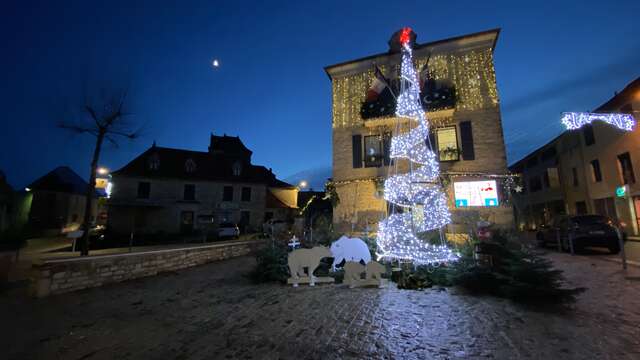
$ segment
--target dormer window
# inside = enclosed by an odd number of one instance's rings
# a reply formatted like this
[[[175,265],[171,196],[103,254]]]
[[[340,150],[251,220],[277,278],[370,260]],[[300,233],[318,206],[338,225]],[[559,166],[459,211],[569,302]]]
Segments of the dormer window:
[[[197,168],[197,166],[194,160],[190,158],[186,160],[184,167],[186,172],[189,173],[194,173]]]
[[[242,164],[239,162],[235,162],[232,167],[232,170],[233,176],[240,176],[242,171]]]
[[[158,170],[159,168],[160,162],[159,155],[156,153],[155,153],[148,157],[148,166],[149,170]]]

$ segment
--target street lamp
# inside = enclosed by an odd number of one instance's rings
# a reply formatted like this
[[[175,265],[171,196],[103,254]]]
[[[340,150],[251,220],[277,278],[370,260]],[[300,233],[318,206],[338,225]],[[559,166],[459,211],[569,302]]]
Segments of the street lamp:
[[[98,174],[103,175],[105,175],[109,173],[109,170],[108,169],[104,167],[101,167],[97,169]]]
[[[306,180],[302,180],[301,182],[300,180],[299,187],[302,189],[306,188],[308,186],[308,182]]]

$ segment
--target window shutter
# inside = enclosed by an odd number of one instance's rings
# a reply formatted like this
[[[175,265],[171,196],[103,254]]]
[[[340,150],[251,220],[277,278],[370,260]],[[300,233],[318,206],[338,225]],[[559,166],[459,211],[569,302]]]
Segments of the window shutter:
[[[383,137],[383,153],[384,157],[383,164],[386,166],[390,165],[391,161],[390,156],[391,134],[384,134]]]
[[[426,146],[431,148],[430,149],[435,153],[436,153],[436,157],[438,155],[437,152],[436,138],[436,134],[434,130],[430,130],[429,135],[428,141],[426,142]]]
[[[459,124],[460,129],[461,149],[462,156],[464,160],[474,160],[475,158],[474,145],[471,121],[464,121]]]
[[[352,138],[353,161],[353,168],[360,168],[363,166],[362,163],[362,136],[360,135],[353,135]]]

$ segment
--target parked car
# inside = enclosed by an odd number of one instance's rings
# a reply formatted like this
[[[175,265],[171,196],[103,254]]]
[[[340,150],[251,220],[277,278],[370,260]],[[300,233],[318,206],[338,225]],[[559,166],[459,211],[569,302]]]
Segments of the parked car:
[[[232,238],[236,239],[239,238],[240,232],[238,225],[234,223],[222,223],[218,225],[217,235],[219,239],[226,238]]]
[[[573,239],[574,252],[590,246],[608,248],[610,252],[615,254],[620,251],[620,245],[618,237],[622,230],[617,225],[614,221],[605,216],[599,215],[576,215],[574,216],[564,216],[556,217],[550,225],[544,227],[535,235],[539,246],[543,246],[548,245],[557,246],[559,235],[561,248],[565,251],[570,251],[569,239]]]

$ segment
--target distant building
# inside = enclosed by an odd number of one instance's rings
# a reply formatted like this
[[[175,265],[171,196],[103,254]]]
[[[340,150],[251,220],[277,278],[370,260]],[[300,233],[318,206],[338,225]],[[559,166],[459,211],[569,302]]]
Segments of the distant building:
[[[14,192],[11,186],[7,182],[4,173],[0,170],[0,233],[6,229],[11,225],[11,214],[14,202]]]
[[[421,99],[430,124],[432,146],[440,162],[440,168],[453,216],[453,224],[448,226],[448,231],[454,233],[469,233],[465,222],[468,218],[484,219],[503,227],[513,227],[513,212],[508,200],[509,192],[505,187],[505,180],[508,176],[503,133],[493,60],[493,52],[500,30],[492,30],[433,42],[415,45],[413,53],[421,84]],[[340,201],[333,213],[333,221],[337,230],[361,232],[368,228],[375,229],[379,221],[387,216],[387,203],[383,197],[383,186],[392,166],[398,166],[398,172],[409,171],[406,161],[391,162],[389,156],[391,132],[406,132],[408,121],[395,118],[395,99],[389,88],[397,92],[400,61],[399,44],[392,38],[389,51],[326,67],[326,71],[332,82],[333,179]],[[379,79],[384,77],[389,86],[384,86]]]
[[[596,121],[577,130],[566,131],[510,166],[511,170],[522,174],[524,192],[515,198],[517,221],[521,228],[534,229],[543,224],[547,224],[558,214],[602,214],[621,221],[627,225],[627,233],[638,235],[640,211],[640,179],[636,173],[640,166],[640,130],[637,125],[632,132],[624,131],[602,121]],[[636,121],[640,119],[640,77],[629,84],[619,93],[593,111],[597,113],[628,113],[634,115]]]
[[[297,208],[298,188],[277,179],[271,170],[251,163],[252,153],[238,137],[211,135],[209,151],[205,152],[160,147],[155,144],[122,168],[111,174],[112,188],[109,204],[108,222],[110,229],[117,233],[147,233],[188,234],[198,230],[207,231],[223,222],[235,222],[245,232],[260,230],[265,221],[272,218],[285,220],[293,217]]]
[[[45,234],[58,234],[78,229],[84,218],[86,202],[86,194],[88,183],[70,168],[65,166],[60,166],[28,185],[26,191],[32,195],[31,206],[29,213],[29,225],[32,230],[45,232]],[[94,201],[92,209],[91,220],[95,221],[98,205],[98,201]],[[94,199],[98,199],[98,193]]]

